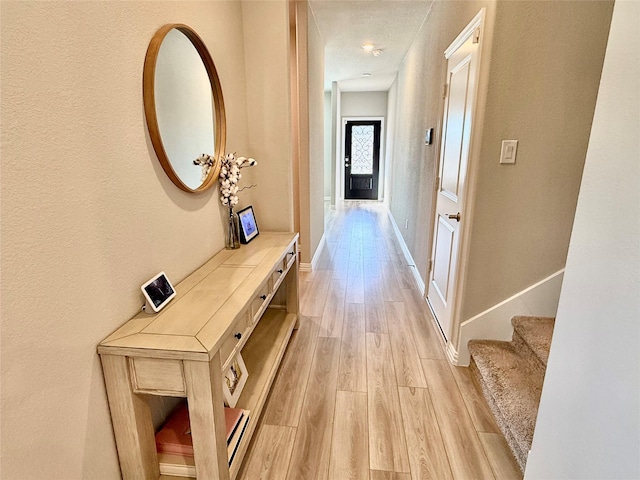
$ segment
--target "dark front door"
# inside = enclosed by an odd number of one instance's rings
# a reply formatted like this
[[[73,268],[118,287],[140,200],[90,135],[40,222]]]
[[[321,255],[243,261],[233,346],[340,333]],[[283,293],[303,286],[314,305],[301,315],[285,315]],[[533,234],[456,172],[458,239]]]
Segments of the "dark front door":
[[[380,145],[381,121],[362,120],[362,121],[346,121],[345,144],[345,199],[378,199],[378,180]]]

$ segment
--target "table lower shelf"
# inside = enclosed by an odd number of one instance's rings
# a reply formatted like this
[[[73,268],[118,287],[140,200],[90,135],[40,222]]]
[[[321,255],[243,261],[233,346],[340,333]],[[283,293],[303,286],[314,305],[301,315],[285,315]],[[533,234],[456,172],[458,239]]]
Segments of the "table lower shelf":
[[[247,381],[236,406],[250,411],[250,419],[233,461],[230,467],[230,476],[232,480],[236,478],[275,376],[287,346],[297,320],[297,315],[288,313],[282,308],[267,308],[241,352],[244,361],[248,372]],[[195,465],[193,457],[174,455],[158,453],[162,480],[167,480],[184,477],[195,477]]]

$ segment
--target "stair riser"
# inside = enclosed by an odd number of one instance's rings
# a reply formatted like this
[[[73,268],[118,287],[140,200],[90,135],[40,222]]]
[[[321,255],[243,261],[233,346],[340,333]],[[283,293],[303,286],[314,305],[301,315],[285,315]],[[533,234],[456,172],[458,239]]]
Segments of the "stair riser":
[[[529,354],[539,362],[545,370],[546,369],[547,361],[555,323],[553,318],[546,317],[514,316],[511,321],[514,328],[513,335],[513,345],[523,349],[523,353]]]
[[[546,369],[546,365],[544,362],[536,353],[526,341],[519,333],[517,330],[514,330],[512,338],[512,343],[518,352],[523,355],[536,360],[536,362],[539,366],[543,375]]]

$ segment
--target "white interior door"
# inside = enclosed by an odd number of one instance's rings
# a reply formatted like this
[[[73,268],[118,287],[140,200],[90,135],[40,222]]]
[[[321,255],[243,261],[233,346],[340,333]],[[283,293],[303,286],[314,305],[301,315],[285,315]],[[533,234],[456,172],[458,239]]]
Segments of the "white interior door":
[[[427,288],[427,299],[445,337],[450,337],[457,272],[460,237],[460,225],[465,221],[464,212],[465,191],[474,104],[478,69],[479,25],[480,17],[476,17],[449,48],[445,54],[447,61],[447,80],[440,159],[435,218],[433,228],[434,235],[431,260],[432,267]]]

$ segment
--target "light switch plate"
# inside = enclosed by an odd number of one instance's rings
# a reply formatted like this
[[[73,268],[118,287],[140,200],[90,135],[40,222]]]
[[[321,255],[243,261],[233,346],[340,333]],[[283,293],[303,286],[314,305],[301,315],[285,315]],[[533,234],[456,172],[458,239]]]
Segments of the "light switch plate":
[[[500,164],[515,164],[516,160],[517,147],[518,141],[516,140],[503,140],[502,145],[500,159]]]

